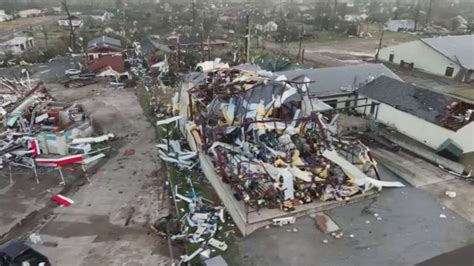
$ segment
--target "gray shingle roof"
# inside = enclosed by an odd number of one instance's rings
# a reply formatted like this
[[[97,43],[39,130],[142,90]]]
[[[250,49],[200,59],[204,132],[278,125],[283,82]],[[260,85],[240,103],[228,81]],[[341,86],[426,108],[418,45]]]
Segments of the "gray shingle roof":
[[[371,81],[381,76],[386,76],[397,80],[401,80],[396,74],[382,64],[358,64],[360,65],[355,65],[336,67],[313,69],[304,69],[280,72],[276,74],[284,75],[290,80],[298,77],[304,75],[314,82],[309,85],[309,90],[311,94],[317,97],[324,97],[343,94],[346,93],[350,93],[365,85]]]
[[[460,65],[467,69],[474,69],[474,34],[469,35],[449,36],[430,38],[425,38],[420,40],[423,42],[455,62],[459,62]]]
[[[112,38],[107,36],[102,36],[98,37],[89,41],[87,46],[88,48],[102,46],[112,46],[120,48],[122,47],[121,45],[121,41],[117,39]]]
[[[404,112],[408,113],[435,124],[442,126],[440,120],[444,117],[447,106],[455,102],[459,102],[459,100],[440,93],[423,88],[398,80],[393,79],[386,77],[379,77],[358,90],[358,93],[365,96],[386,104]]]

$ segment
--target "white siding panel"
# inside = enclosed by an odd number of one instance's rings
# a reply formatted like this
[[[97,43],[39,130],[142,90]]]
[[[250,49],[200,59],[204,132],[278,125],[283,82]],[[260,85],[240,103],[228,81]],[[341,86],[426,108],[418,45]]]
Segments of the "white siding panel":
[[[436,75],[445,76],[446,69],[448,66],[454,68],[454,71],[452,77],[455,77],[461,68],[461,67],[450,60],[446,57],[424,43],[420,41],[414,41],[380,49],[379,58],[382,61],[389,62],[390,54],[394,53],[394,58],[393,63],[399,65],[402,60],[408,63],[414,63],[414,68],[418,69],[425,72],[434,74]]]
[[[460,145],[465,153],[470,152],[474,152],[474,123],[471,123],[465,126],[456,132],[447,129],[427,121],[405,112],[401,111],[383,103],[380,103],[377,116],[378,121],[386,125],[394,128],[398,131],[434,149],[436,149],[448,139],[450,138],[459,145]],[[358,112],[363,113],[362,108]]]

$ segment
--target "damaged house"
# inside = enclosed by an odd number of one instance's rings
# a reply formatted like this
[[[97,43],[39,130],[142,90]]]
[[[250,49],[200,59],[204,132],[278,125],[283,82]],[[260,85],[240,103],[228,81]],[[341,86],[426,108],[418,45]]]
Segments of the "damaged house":
[[[402,183],[381,181],[377,171],[376,163],[370,155],[369,149],[355,138],[339,136],[335,130],[337,113],[320,101],[310,100],[308,85],[314,82],[304,75],[291,80],[284,76],[262,71],[245,70],[224,66],[204,72],[188,74],[182,84],[180,93],[173,98],[175,117],[157,123],[160,125],[177,122],[191,149],[198,154],[201,169],[214,188],[242,233],[246,236],[258,228],[271,223],[275,219],[306,214],[341,205],[345,203],[360,200],[374,195],[373,187],[380,191],[384,186],[401,187]],[[177,159],[162,153],[160,157],[166,161],[174,161],[181,167],[192,167],[191,163],[187,163],[188,152],[173,148],[178,154]]]
[[[117,76],[123,74],[125,71],[125,67],[123,51],[122,45],[120,40],[105,36],[101,36],[92,40],[88,42],[86,53],[87,66],[89,70],[93,72],[98,76]]]
[[[399,132],[427,146],[448,158],[457,161],[461,155],[474,152],[474,128],[473,117],[474,104],[457,99],[440,93],[387,77],[379,77],[358,90],[359,97],[369,97],[370,112],[376,120],[395,129]],[[367,110],[359,108],[360,113]]]

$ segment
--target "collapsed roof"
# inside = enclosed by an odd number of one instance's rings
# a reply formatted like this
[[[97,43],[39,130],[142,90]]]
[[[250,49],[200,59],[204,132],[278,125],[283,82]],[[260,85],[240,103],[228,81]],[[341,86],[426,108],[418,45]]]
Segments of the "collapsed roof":
[[[357,91],[363,95],[387,104],[397,109],[411,114],[434,124],[456,131],[472,121],[474,116],[470,115],[469,110],[474,110],[474,105],[443,94],[394,79],[383,76],[374,80]],[[468,116],[465,115],[468,111]]]

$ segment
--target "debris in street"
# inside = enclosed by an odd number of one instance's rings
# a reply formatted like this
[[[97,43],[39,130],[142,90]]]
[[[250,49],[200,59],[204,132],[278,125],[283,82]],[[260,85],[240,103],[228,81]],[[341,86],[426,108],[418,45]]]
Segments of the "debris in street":
[[[53,201],[57,203],[58,205],[66,207],[70,206],[75,203],[74,202],[73,200],[69,198],[59,194],[55,194],[51,199]]]
[[[340,230],[339,226],[333,221],[330,217],[323,213],[317,213],[315,217],[315,223],[319,230],[324,233],[326,234],[333,233]]]
[[[97,137],[91,137],[94,133],[89,119],[85,113],[82,106],[78,104],[66,104],[55,101],[48,92],[43,82],[38,82],[34,88],[29,87],[31,82],[19,82],[0,77],[0,85],[9,89],[12,93],[0,95],[3,102],[0,111],[0,117],[3,122],[2,132],[0,134],[0,160],[2,165],[8,165],[10,173],[10,182],[12,182],[12,167],[21,167],[32,169],[37,183],[39,183],[37,167],[54,167],[60,172],[61,184],[66,184],[61,168],[67,165],[79,165],[85,173],[85,166],[105,156],[102,152],[107,148],[103,148],[98,150],[94,149],[96,143],[101,143],[115,138],[113,134],[108,134]]]
[[[28,236],[30,242],[34,244],[38,244],[42,243],[42,241],[41,237],[38,233],[34,233],[30,235],[29,234],[29,238]]]
[[[456,193],[455,191],[446,191],[445,194],[450,198],[455,198],[457,194]]]
[[[284,217],[286,218],[281,218],[273,219],[273,225],[282,227],[281,226],[290,224],[294,224],[296,220],[295,217]]]

